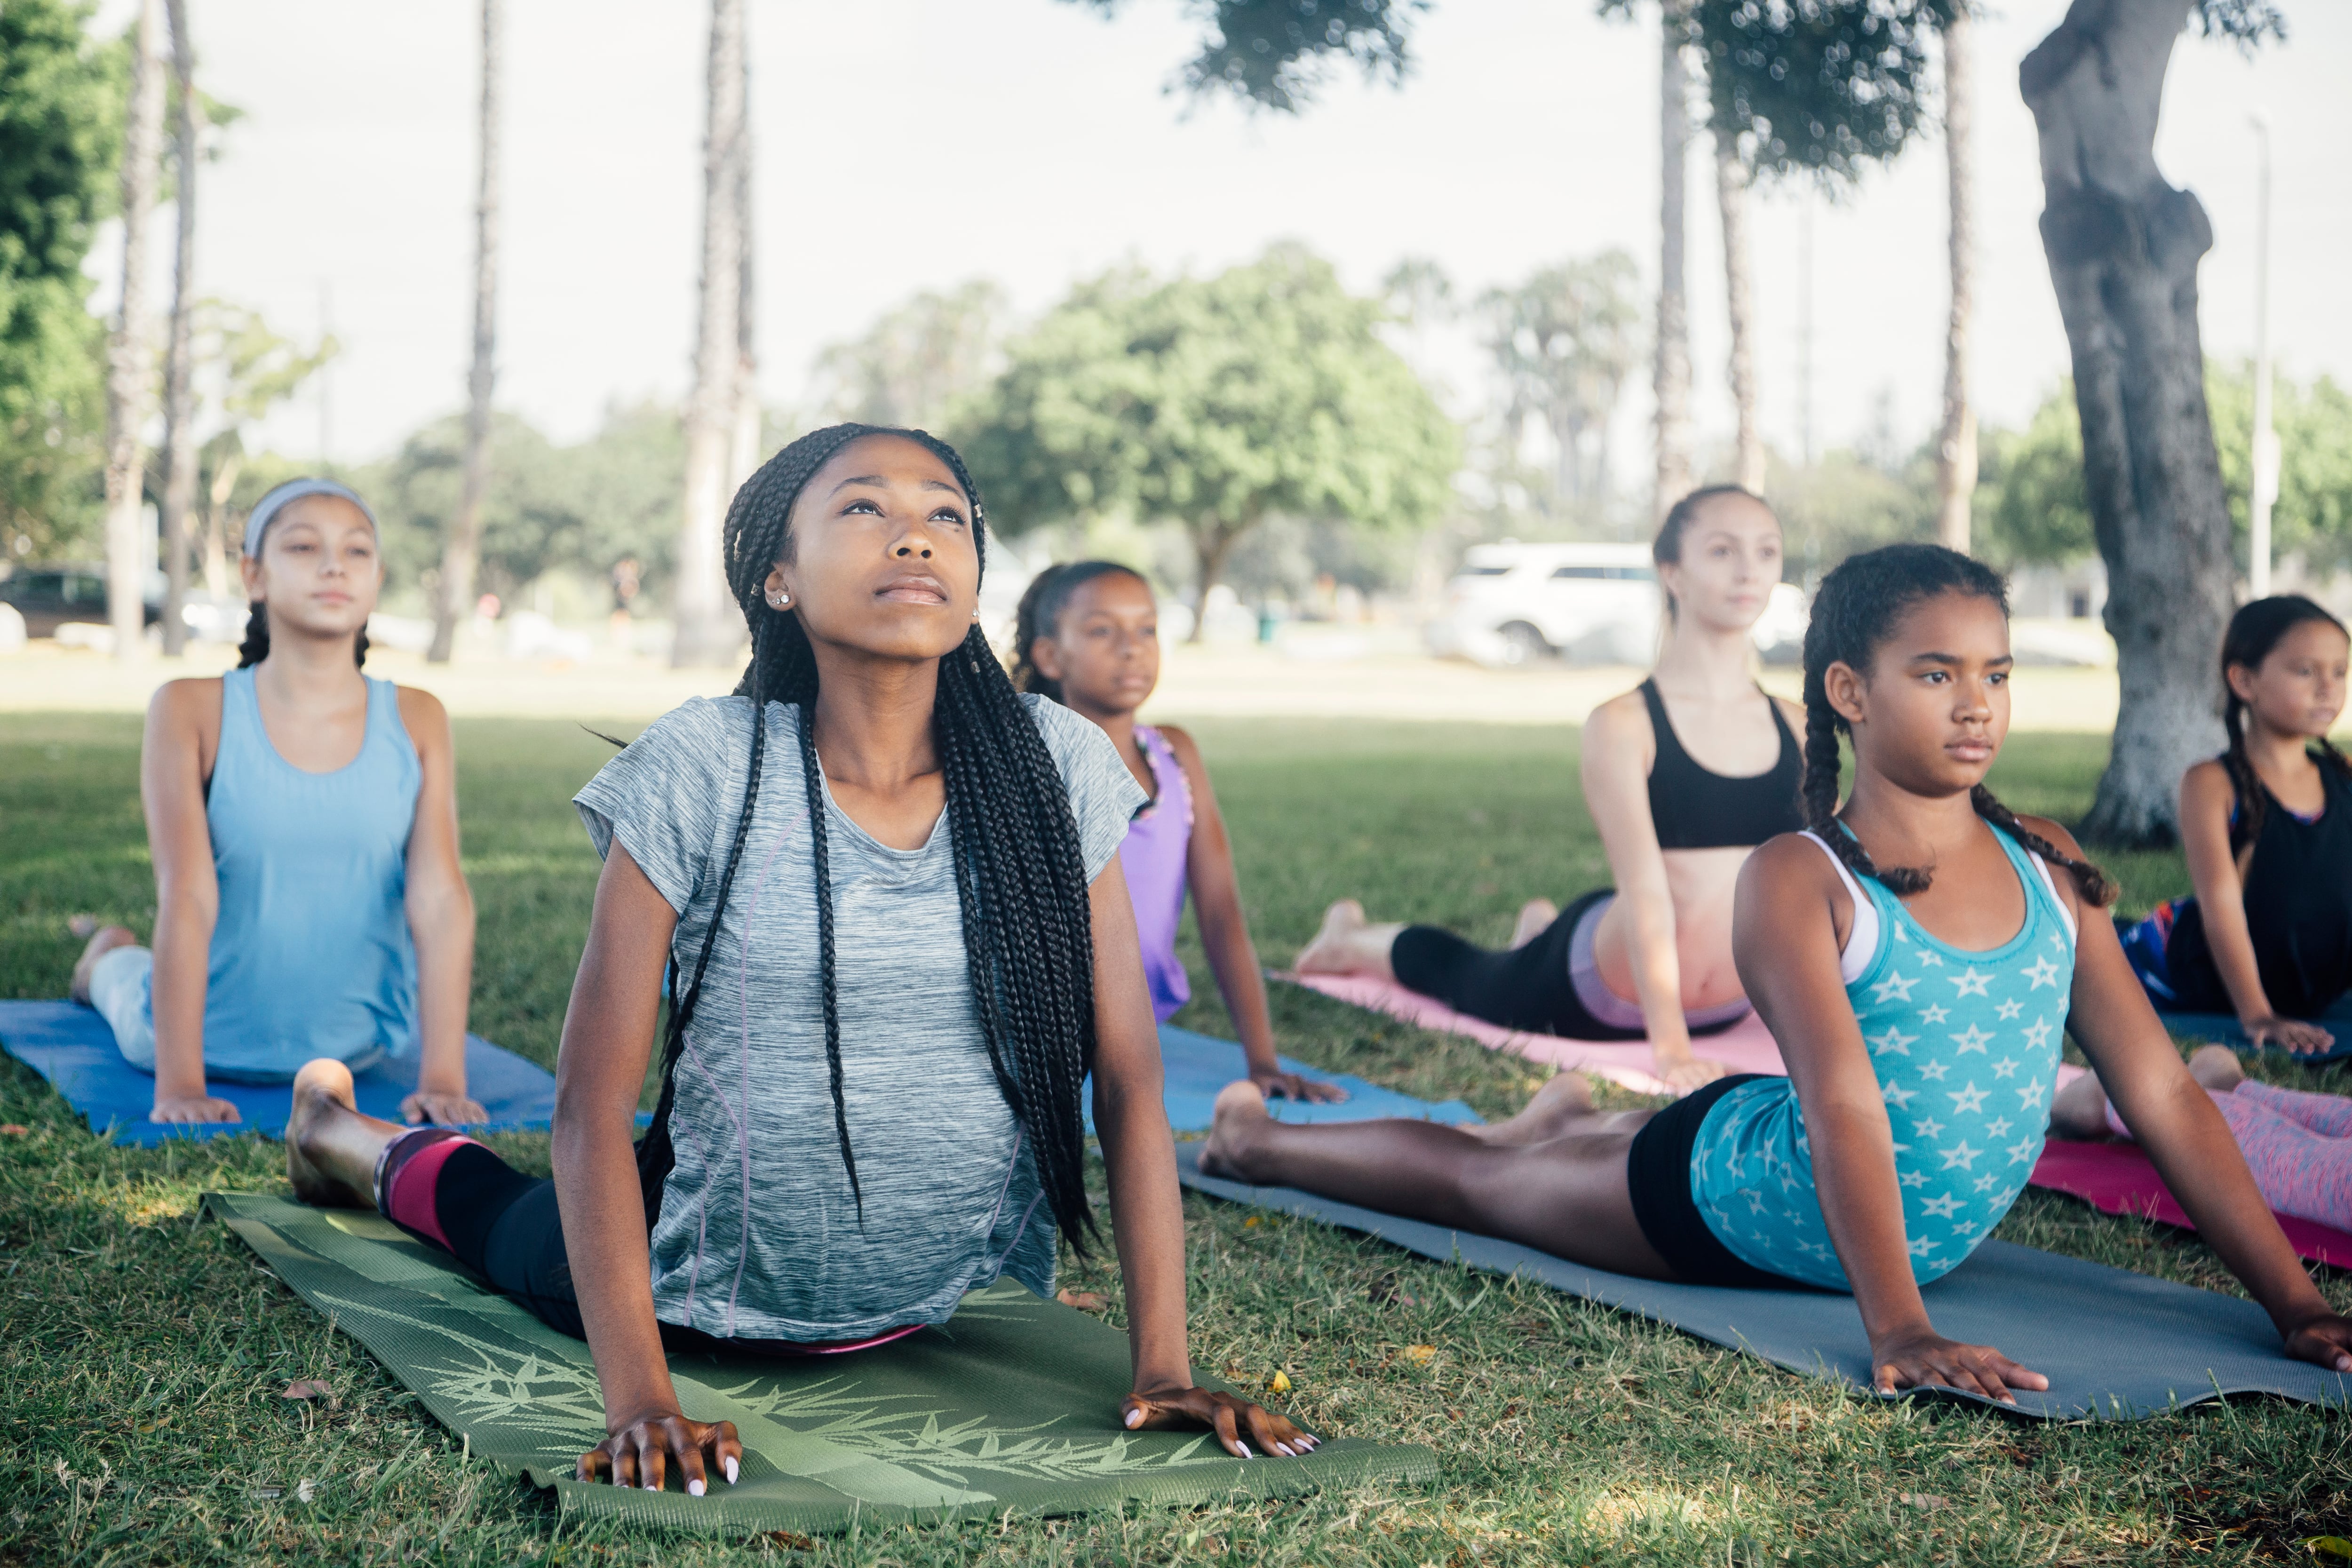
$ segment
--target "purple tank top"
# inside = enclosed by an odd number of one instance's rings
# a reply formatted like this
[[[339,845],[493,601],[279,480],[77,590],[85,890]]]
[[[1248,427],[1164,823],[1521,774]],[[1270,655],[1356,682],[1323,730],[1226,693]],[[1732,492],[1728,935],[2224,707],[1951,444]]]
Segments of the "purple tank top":
[[[1188,782],[1170,746],[1156,729],[1138,724],[1134,731],[1155,777],[1156,798],[1135,816],[1118,854],[1133,905],[1143,964],[1157,1019],[1164,1023],[1191,1000],[1188,974],[1175,952],[1175,940],[1188,889],[1187,862],[1193,812]]]

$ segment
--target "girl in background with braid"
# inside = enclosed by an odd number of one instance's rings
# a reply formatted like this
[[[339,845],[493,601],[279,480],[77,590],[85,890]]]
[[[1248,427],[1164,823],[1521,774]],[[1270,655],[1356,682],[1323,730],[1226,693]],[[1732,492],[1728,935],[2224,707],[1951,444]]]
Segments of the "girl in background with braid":
[[[2009,1210],[2042,1149],[2067,1018],[2131,1127],[2203,1236],[2272,1315],[2289,1354],[2352,1373],[2352,1324],[2326,1307],[2283,1237],[2211,1100],[2188,1072],[2137,984],[2104,910],[2115,889],[2054,823],[2013,816],[1982,784],[2008,730],[2010,653],[2004,587],[1985,566],[1934,545],[1896,545],[1848,559],[1822,582],[1805,641],[1806,830],[1764,843],[1740,874],[1734,951],[1748,994],[1780,1044],[1790,1076],[1721,1078],[1663,1110],[1598,1113],[1576,1074],[1555,1079],[1510,1122],[1469,1130],[1397,1121],[1332,1126],[1279,1125],[1244,1083],[1224,1090],[1202,1168],[1520,1241],[1581,1262],[1648,1278],[1763,1288],[1797,1284],[1852,1292],[1870,1338],[1875,1387],[1948,1386],[2005,1402],[2048,1381],[1990,1348],[1946,1340],[1930,1324],[1919,1288],[1959,1265]],[[1840,734],[1853,742],[1853,788],[1842,809],[1837,800]]]
[[[741,1449],[732,1426],[684,1415],[663,1359],[666,1344],[801,1354],[861,1349],[947,1321],[966,1293],[1006,1275],[1050,1297],[1059,1235],[1082,1247],[1093,1232],[1078,1094],[1089,1070],[1135,1358],[1124,1426],[1205,1422],[1233,1454],[1305,1452],[1317,1439],[1255,1405],[1193,1386],[1187,1363],[1182,1221],[1153,1022],[1117,852],[1142,794],[1100,731],[1060,707],[1015,693],[976,625],[985,519],[961,459],[929,435],[846,424],[808,434],[776,455],[737,494],[725,524],[726,576],[751,626],[751,662],[732,699],[690,701],[653,725],[583,788],[576,802],[605,862],[561,1047],[551,1182],[521,1176],[471,1140],[416,1135],[355,1113],[340,1064],[312,1062],[297,1080],[289,1175],[310,1201],[373,1206],[593,1347],[610,1436],[579,1461],[581,1477],[660,1489],[670,1473],[698,1496],[711,1469],[734,1481]],[[677,975],[653,1126],[632,1159],[630,1138],[670,963]]]
[[[2151,999],[2160,1010],[2235,1014],[2250,1043],[2306,1055],[2328,1052],[2336,1038],[2315,1020],[2352,988],[2352,765],[2326,738],[2345,705],[2349,640],[2337,618],[2302,595],[2277,595],[2251,602],[2235,613],[2225,635],[2221,659],[2228,751],[2189,768],[2180,784],[2179,822],[2195,894],[2159,907],[2124,933],[2125,947]]]
[[[1245,1055],[1246,1075],[1266,1093],[1318,1102],[1345,1100],[1346,1090],[1281,1069],[1263,977],[1241,905],[1231,846],[1204,762],[1190,734],[1173,726],[1139,725],[1135,715],[1155,689],[1160,666],[1156,598],[1140,574],[1114,562],[1083,561],[1050,566],[1032,582],[1019,604],[1012,678],[1017,689],[1058,701],[1104,731],[1149,800],[1134,819],[1120,849],[1122,871],[1134,901],[1139,939],[1155,1017],[1166,1023],[1191,1000],[1190,980],[1174,945],[1188,890],[1194,900],[1202,941]]]

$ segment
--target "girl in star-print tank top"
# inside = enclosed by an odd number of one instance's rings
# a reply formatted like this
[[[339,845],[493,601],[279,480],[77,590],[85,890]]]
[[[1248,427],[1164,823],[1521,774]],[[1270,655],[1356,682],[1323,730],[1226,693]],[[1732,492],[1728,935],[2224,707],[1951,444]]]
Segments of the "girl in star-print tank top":
[[[1768,839],[1743,867],[1735,902],[1733,951],[1746,992],[1780,1044],[1789,1076],[1720,1078],[1660,1111],[1601,1111],[1577,1074],[1556,1077],[1510,1121],[1467,1129],[1398,1120],[1305,1126],[1273,1122],[1252,1085],[1223,1090],[1201,1168],[1529,1245],[1578,1262],[1646,1278],[1759,1289],[1805,1285],[1851,1291],[1871,1340],[1874,1384],[1882,1393],[1936,1384],[2006,1402],[2049,1381],[1991,1348],[1946,1340],[1931,1325],[1919,1287],[1960,1264],[2007,1212],[2042,1146],[2068,1020],[2118,1110],[2202,1235],[2273,1318],[2288,1354],[2352,1373],[2352,1323],[2332,1312],[2300,1268],[2211,1100],[2189,1076],[2101,912],[2116,890],[2054,823],[2014,816],[1982,784],[2008,729],[2010,654],[2004,585],[1983,565],[1934,545],[1895,545],[1849,559],[1822,582],[1805,643],[1807,831]],[[1839,735],[1853,742],[1853,789],[1839,809]]]

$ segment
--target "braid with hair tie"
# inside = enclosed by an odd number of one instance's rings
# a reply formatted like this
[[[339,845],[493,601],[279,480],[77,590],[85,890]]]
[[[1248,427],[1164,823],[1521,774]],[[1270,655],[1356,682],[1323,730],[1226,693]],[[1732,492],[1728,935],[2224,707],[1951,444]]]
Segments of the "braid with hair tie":
[[[1801,790],[1808,826],[1856,877],[1874,878],[1899,898],[1927,890],[1933,872],[1924,868],[1880,868],[1838,816],[1839,735],[1851,728],[1826,698],[1826,671],[1836,662],[1863,672],[1904,615],[1922,601],[1950,592],[1990,600],[2008,616],[2005,585],[1989,567],[1941,546],[1903,542],[1852,556],[1826,575],[1816,596],[1804,643],[1805,767]],[[2104,909],[2118,897],[2118,886],[2098,867],[2064,852],[2028,828],[1981,783],[1969,792],[1975,813],[2013,837],[2023,847],[2068,870],[2084,900]]]
[[[1096,1225],[1086,1195],[1080,1091],[1096,1055],[1091,908],[1078,833],[1062,775],[1029,710],[976,625],[957,650],[940,660],[933,731],[945,784],[946,812],[976,1016],[996,1083],[1021,1128],[1057,1226],[1081,1253]],[[771,569],[792,553],[792,510],[805,483],[850,441],[883,434],[919,443],[947,464],[972,507],[974,544],[984,563],[985,519],[976,484],[953,449],[923,431],[845,424],[809,433],[777,453],[737,492],[725,522],[725,574],[751,626],[751,658],[736,692],[753,703],[752,762],[735,835],[693,975],[674,1009],[664,1054],[662,1099],[638,1161],[650,1220],[673,1159],[668,1130],[677,1062],[755,808],[770,702],[794,707],[816,894],[828,1079],[843,1167],[862,1217],[862,1194],[846,1114],[824,781],[813,734],[819,670],[799,613],[770,605],[761,590]]]

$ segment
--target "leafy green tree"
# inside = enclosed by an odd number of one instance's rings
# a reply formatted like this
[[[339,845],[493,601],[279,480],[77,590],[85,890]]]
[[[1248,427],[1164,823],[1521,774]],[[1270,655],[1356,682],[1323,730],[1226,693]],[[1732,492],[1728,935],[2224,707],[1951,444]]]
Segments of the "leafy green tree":
[[[2083,480],[2081,440],[2071,383],[2063,383],[2038,407],[2023,431],[1988,428],[1983,435],[1974,511],[1985,522],[1977,544],[1986,559],[2007,569],[2024,564],[2065,564],[2096,552]]]
[[[16,556],[52,556],[88,545],[100,514],[95,489],[104,445],[103,332],[85,309],[90,284],[81,270],[97,223],[112,209],[124,102],[121,58],[92,43],[83,28],[94,7],[68,0],[11,0],[0,8],[0,547]]]
[[[2324,570],[2352,566],[2352,394],[2325,375],[2305,388],[2279,378],[2273,388],[2273,421],[2282,448],[2278,495],[2273,512],[2273,546],[2279,554],[2300,554],[2308,566]],[[2248,548],[2253,387],[2251,367],[2242,362],[2229,366],[2209,362],[2205,384],[2238,561],[2244,563]]]
[[[926,289],[884,315],[857,338],[829,346],[818,356],[817,374],[829,384],[828,411],[840,419],[929,429],[943,424],[952,406],[986,384],[999,368],[1001,340],[1011,303],[1000,284],[977,278],[945,294]]]
[[[1222,90],[1250,103],[1292,113],[1302,108],[1338,68],[1352,63],[1369,80],[1398,82],[1411,70],[1410,31],[1430,0],[1202,0],[1194,6],[1205,23],[1201,49],[1181,72],[1182,87],[1196,97]],[[1108,16],[1120,8],[1125,0],[1076,0]]]
[[[1516,288],[1489,289],[1478,301],[1487,325],[1486,344],[1508,390],[1505,421],[1514,438],[1530,417],[1541,421],[1554,444],[1553,511],[1607,498],[1608,487],[1606,427],[1640,356],[1640,309],[1634,291],[1639,278],[1635,263],[1624,251],[1612,249],[1592,257],[1542,268]]]
[[[1327,263],[1297,247],[1276,246],[1259,260],[1211,278],[1156,281],[1139,270],[1116,272],[1084,285],[1009,350],[1007,369],[989,392],[969,404],[958,434],[1001,526],[1012,531],[1113,513],[1181,525],[1193,547],[1201,603],[1218,581],[1234,544],[1270,515],[1408,528],[1426,525],[1445,504],[1460,453],[1458,432],[1402,359],[1379,337],[1382,306],[1348,295]]]

